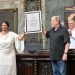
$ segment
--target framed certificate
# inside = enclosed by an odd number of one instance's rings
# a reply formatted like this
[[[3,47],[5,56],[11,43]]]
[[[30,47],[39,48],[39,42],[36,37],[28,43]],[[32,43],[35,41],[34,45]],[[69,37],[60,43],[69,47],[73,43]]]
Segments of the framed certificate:
[[[42,27],[41,18],[41,11],[31,11],[29,12],[25,12],[25,32],[28,33],[38,33],[42,31]]]

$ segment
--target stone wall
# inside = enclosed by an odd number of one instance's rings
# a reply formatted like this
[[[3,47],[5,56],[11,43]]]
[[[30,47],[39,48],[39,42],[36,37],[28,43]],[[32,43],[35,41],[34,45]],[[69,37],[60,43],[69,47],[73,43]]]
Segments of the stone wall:
[[[49,30],[51,26],[50,24],[50,20],[52,16],[57,15],[61,17],[62,21],[63,24],[64,18],[64,7],[69,6],[73,6],[74,4],[74,0],[45,0],[45,25],[47,30]],[[49,48],[49,40],[46,39],[45,47],[48,48]]]
[[[0,9],[11,9],[18,8],[18,30],[19,34],[21,32],[23,32],[24,24],[24,4],[23,6],[24,0],[0,0]]]
[[[46,26],[46,30],[49,30],[49,27],[51,27],[50,23],[50,19],[53,15],[57,15],[61,16],[63,22],[64,20],[64,7],[66,6],[70,6],[74,5],[74,0],[41,0],[41,4],[42,18],[42,24]],[[24,0],[0,0],[0,9],[13,9],[11,8],[15,9],[13,8],[18,8],[18,33],[19,33],[23,32],[24,28]],[[46,40],[44,36],[43,37],[43,47],[45,48],[49,48],[49,42],[48,41],[50,40]]]
[[[24,27],[24,0],[0,0],[0,9],[11,9],[18,8],[18,32],[22,32]],[[41,0],[41,4],[42,2],[41,6],[42,8],[41,9],[43,14],[42,15],[42,21],[45,25],[45,0]]]
[[[55,15],[61,16],[62,20],[64,20],[64,7],[69,6],[73,6],[73,4],[74,0],[45,0],[45,7],[46,11],[45,9],[46,15],[46,19],[45,17],[46,22],[46,26],[48,30],[49,28],[50,22],[50,18]]]

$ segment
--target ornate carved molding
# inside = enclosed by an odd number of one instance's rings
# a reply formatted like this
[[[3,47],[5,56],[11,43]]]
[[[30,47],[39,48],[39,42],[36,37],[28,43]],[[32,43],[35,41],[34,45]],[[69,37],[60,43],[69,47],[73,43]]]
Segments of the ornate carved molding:
[[[41,10],[41,0],[24,0],[24,11],[32,11]]]

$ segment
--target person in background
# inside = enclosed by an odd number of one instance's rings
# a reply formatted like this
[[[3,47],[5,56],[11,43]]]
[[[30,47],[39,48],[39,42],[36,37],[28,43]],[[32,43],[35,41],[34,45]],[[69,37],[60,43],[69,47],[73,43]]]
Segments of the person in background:
[[[15,47],[18,53],[22,53],[24,49],[24,44],[22,39],[24,38],[25,34],[23,33],[19,35],[14,32],[10,31],[9,30],[9,26],[10,26],[8,22],[7,21],[3,21],[1,24],[1,28],[0,37],[0,75],[17,75],[16,70],[16,60]]]
[[[68,30],[60,24],[61,22],[60,21],[60,17],[58,16],[53,16],[51,19],[51,26],[52,28],[48,31],[46,31],[44,25],[43,28],[43,33],[46,37],[50,39],[50,56],[52,65],[53,75],[66,75],[66,67],[67,55],[69,47],[70,41]]]
[[[75,23],[73,19],[69,20],[68,21],[68,26],[69,30],[68,28],[70,39],[70,44],[69,51],[72,51],[72,53],[75,53]]]

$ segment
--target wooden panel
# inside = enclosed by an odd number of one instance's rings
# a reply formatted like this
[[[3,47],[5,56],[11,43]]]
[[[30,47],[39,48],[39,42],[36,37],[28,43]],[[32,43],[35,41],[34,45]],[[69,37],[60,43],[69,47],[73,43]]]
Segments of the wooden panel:
[[[21,55],[17,54],[17,70],[18,74],[16,75],[52,75],[51,61],[49,55],[47,54],[19,54]],[[71,54],[68,54],[67,68],[67,75],[75,75],[75,54],[69,53]]]
[[[51,64],[50,65],[50,60],[49,55],[45,54],[40,55],[42,54],[41,53],[39,54],[20,54],[22,55],[17,54],[17,70],[18,74],[16,75],[51,75],[51,71],[52,71],[50,66]]]
[[[31,62],[19,61],[18,60],[17,69],[17,73],[18,71],[17,75],[33,75],[33,64],[31,60]]]

